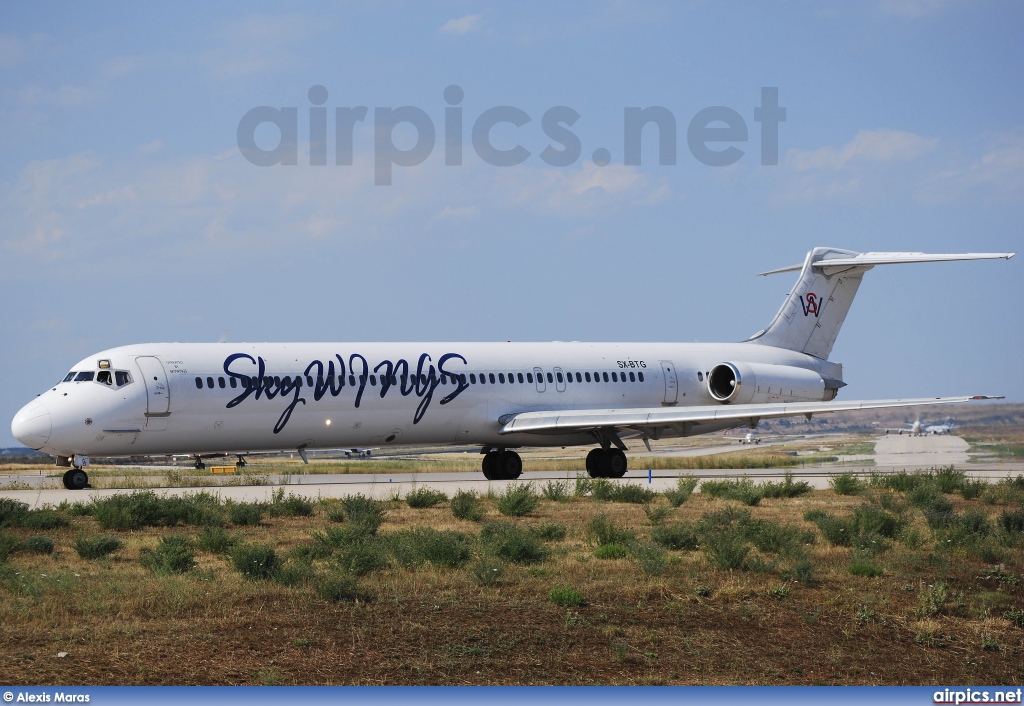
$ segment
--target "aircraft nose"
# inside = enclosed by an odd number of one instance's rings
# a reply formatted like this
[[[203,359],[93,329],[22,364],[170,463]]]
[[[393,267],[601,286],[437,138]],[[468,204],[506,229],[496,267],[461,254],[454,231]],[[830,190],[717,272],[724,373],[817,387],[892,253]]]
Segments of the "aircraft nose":
[[[46,445],[51,433],[51,417],[48,409],[39,401],[33,401],[21,409],[14,418],[11,425],[12,434],[18,441],[26,446],[37,450]]]

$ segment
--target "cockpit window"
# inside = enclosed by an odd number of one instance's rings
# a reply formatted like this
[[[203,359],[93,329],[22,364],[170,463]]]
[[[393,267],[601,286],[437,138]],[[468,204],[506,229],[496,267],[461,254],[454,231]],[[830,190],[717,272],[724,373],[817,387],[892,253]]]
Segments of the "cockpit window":
[[[94,371],[84,371],[83,372],[79,372],[75,378],[75,382],[92,381],[94,378]]]
[[[97,382],[108,385],[112,385],[112,376],[111,371],[107,370],[101,370],[97,376]]]
[[[73,380],[76,375],[76,371],[72,371],[67,374],[67,375],[63,380],[62,382],[68,382]]]
[[[118,387],[126,385],[132,383],[132,378],[129,372],[128,371],[115,371],[115,377],[116,383]]]

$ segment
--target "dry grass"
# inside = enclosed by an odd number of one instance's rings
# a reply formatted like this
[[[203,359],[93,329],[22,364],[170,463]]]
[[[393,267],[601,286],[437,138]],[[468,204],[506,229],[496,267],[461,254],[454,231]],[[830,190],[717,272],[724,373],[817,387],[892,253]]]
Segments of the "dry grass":
[[[900,542],[870,559],[884,574],[870,579],[848,573],[852,550],[818,542],[802,548],[813,564],[816,581],[803,584],[784,572],[713,569],[702,551],[670,551],[667,571],[658,577],[643,573],[636,558],[597,559],[584,527],[599,512],[645,541],[651,528],[642,506],[577,499],[566,502],[542,501],[534,514],[511,521],[529,529],[557,521],[569,529],[564,539],[547,543],[549,558],[535,565],[507,564],[495,586],[480,586],[469,569],[387,567],[357,579],[369,601],[331,603],[319,598],[309,581],[293,586],[243,579],[226,557],[197,552],[198,566],[183,576],[153,574],[139,563],[140,552],[168,534],[199,535],[199,527],[154,528],[116,533],[125,546],[107,559],[84,561],[72,549],[76,537],[101,533],[93,517],[71,517],[71,527],[46,532],[58,545],[52,556],[16,552],[0,568],[0,662],[10,683],[145,684],[834,684],[1015,683],[1024,681],[1024,630],[1002,616],[1022,607],[1023,547],[1007,547],[998,573],[965,550],[943,548],[918,510],[907,511],[924,542],[913,550]],[[870,499],[818,491],[792,499],[767,499],[750,510],[751,518],[815,529],[802,515],[817,508],[842,517]],[[311,518],[269,517],[258,527],[228,528],[243,543],[272,545],[281,557],[311,542],[311,534],[333,525],[321,509]],[[454,518],[446,504],[421,510],[390,502],[381,537],[420,526],[478,536],[481,524]],[[709,513],[738,505],[696,494],[663,521],[695,523]],[[570,609],[553,604],[548,593],[559,586],[580,590],[586,603]],[[922,613],[922,592],[939,581],[949,588],[935,611]],[[993,517],[1007,508],[952,497],[956,510],[977,509]],[[481,499],[485,521],[505,520],[492,500]],[[334,571],[330,558],[313,562],[314,573]],[[23,539],[29,532],[7,528],[6,533]]]

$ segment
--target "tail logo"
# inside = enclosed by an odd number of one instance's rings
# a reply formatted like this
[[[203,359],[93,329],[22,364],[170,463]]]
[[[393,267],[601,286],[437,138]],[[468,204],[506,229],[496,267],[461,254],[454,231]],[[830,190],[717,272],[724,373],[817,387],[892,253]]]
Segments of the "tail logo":
[[[820,303],[816,293],[810,292],[800,298],[802,308],[805,317],[812,314],[817,318],[819,314]]]

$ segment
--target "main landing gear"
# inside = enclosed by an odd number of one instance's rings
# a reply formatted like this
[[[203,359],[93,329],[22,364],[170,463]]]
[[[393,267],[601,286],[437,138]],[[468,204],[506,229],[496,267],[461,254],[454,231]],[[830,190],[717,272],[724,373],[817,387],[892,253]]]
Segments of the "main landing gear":
[[[70,490],[80,490],[88,487],[88,476],[86,472],[80,468],[72,468],[64,473],[62,478],[64,487]]]
[[[589,475],[594,478],[620,478],[625,475],[627,468],[627,460],[622,450],[615,448],[605,449],[597,448],[590,451],[586,459],[586,469]]]
[[[498,451],[490,451],[485,454],[482,461],[482,471],[487,480],[515,480],[522,474],[522,459],[516,452],[504,450]]]

